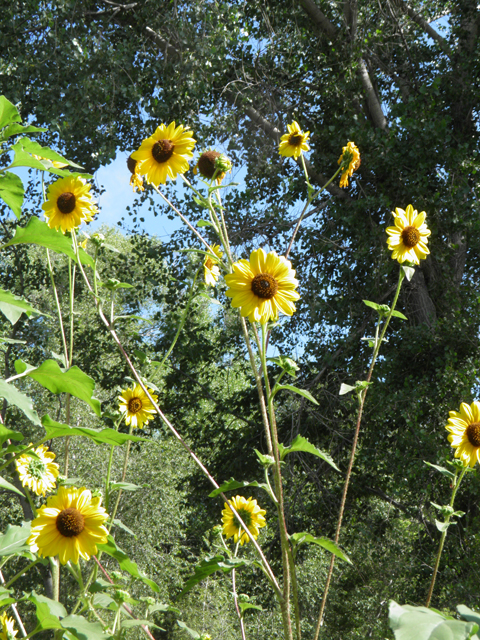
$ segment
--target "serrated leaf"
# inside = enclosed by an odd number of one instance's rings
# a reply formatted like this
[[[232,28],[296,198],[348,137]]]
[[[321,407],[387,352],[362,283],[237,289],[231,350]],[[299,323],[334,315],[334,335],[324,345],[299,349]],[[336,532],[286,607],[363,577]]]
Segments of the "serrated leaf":
[[[347,563],[352,564],[352,562],[341,548],[337,544],[325,537],[315,537],[308,533],[296,533],[289,536],[291,540],[292,540],[298,545],[306,543],[315,544],[324,548]]]
[[[148,438],[118,432],[113,429],[104,429],[98,430],[82,427],[71,427],[65,424],[59,423],[51,419],[48,415],[43,415],[41,423],[45,427],[46,435],[48,439],[66,436],[82,436],[91,439],[97,444],[106,444],[120,446],[129,441],[135,442],[144,441],[149,441]]]
[[[23,412],[30,421],[39,426],[41,425],[40,419],[33,407],[31,399],[17,390],[13,385],[3,380],[0,380],[0,398],[4,398],[8,403],[17,407]]]
[[[0,309],[11,323],[13,326],[18,320],[23,312],[29,317],[33,314],[44,315],[23,298],[15,295],[10,292],[0,288]]]
[[[209,494],[209,497],[215,497],[221,493],[245,487],[250,486],[260,487],[261,485],[256,481],[237,481],[233,478],[229,479],[231,480],[225,482],[217,489],[216,489]]]
[[[474,631],[474,623],[461,621],[452,619],[448,619],[439,612],[423,607],[415,607],[407,605],[401,606],[391,600],[389,610],[389,623],[391,628],[394,632],[396,640],[467,640]]]
[[[234,569],[249,564],[246,560],[234,557],[225,559],[223,555],[214,555],[206,558],[195,567],[195,572],[194,576],[190,577],[180,595],[181,596],[189,591],[200,582],[207,577],[217,571],[221,571],[224,573],[228,573]]]
[[[76,257],[72,247],[70,239],[59,231],[49,227],[47,223],[34,216],[33,216],[25,227],[17,227],[13,238],[8,242],[0,247],[3,248],[18,244],[36,244],[52,250],[58,253],[64,254],[76,261]]]
[[[441,473],[443,475],[454,478],[455,476],[456,475],[444,467],[430,463],[431,462],[424,461],[425,464],[435,469]]]
[[[7,439],[20,441],[24,439],[24,435],[19,432],[13,431],[1,424],[0,425],[0,447]]]
[[[199,639],[201,637],[199,633],[194,630],[190,629],[186,624],[179,620],[177,620],[177,622],[178,626],[189,634],[191,638],[195,640]]]
[[[356,388],[355,386],[347,385],[349,384],[342,383],[340,388],[339,395],[344,395],[350,392],[355,390]]]
[[[20,148],[30,154],[38,156],[39,158],[48,160],[52,162],[56,161],[80,169],[84,168],[74,162],[67,159],[49,147],[43,146],[36,141],[25,137],[18,140],[16,144],[12,146],[13,149]]]
[[[54,394],[67,393],[84,401],[91,407],[97,416],[101,416],[101,408],[100,401],[92,396],[95,386],[95,381],[75,365],[66,371],[62,371],[56,361],[52,360],[45,360],[41,366],[25,374],[35,380]]]
[[[290,445],[286,447],[282,444],[279,444],[280,459],[283,460],[288,453],[297,452],[304,452],[312,454],[320,458],[332,466],[335,470],[339,471],[339,470],[330,455],[320,450],[308,441],[308,439],[300,435],[297,435]]]
[[[284,385],[277,384],[275,389],[281,389],[288,390],[292,392],[300,395],[304,397],[314,403],[318,405],[318,403],[312,395],[307,391],[288,384]]]
[[[4,95],[0,95],[0,129],[2,129],[6,126],[12,123],[17,122],[21,122],[21,118],[17,109]]]
[[[392,316],[394,316],[404,320],[408,320],[408,319],[405,315],[400,312],[396,310],[395,309],[392,313]]]
[[[4,533],[0,535],[0,556],[21,555],[27,553],[31,556],[29,545],[26,544],[26,541],[30,535],[31,531],[31,523],[24,523],[22,526],[16,526],[8,525]]]
[[[38,623],[37,630],[56,629],[61,629],[62,627],[60,620],[68,614],[62,604],[39,594],[38,595],[34,590],[26,599],[35,604]]]
[[[146,584],[155,592],[159,592],[160,588],[154,581],[144,576],[139,570],[137,564],[130,559],[125,552],[118,548],[114,539],[109,534],[107,543],[97,545],[98,549],[106,553],[117,560],[122,570],[127,571],[132,576],[140,580]]]
[[[0,198],[11,208],[17,219],[20,219],[24,196],[24,186],[20,177],[8,171],[0,174]]]

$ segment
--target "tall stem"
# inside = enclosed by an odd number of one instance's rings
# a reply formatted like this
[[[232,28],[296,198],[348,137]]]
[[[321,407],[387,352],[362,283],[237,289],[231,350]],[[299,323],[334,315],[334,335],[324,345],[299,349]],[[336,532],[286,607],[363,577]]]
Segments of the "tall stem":
[[[365,400],[368,389],[368,385],[358,394],[359,406],[356,425],[350,457],[341,500],[335,535],[335,543],[338,544],[343,518],[349,484],[355,457],[362,417]],[[405,274],[402,267],[400,268],[398,282],[396,291],[392,305],[386,319],[379,338],[375,340],[374,349],[366,381],[368,383],[370,382],[379,351],[394,310],[398,299],[401,287]],[[314,640],[318,640],[321,626],[323,621],[323,617],[335,562],[335,555],[332,554],[318,619],[315,633]]]
[[[240,608],[238,604],[238,596],[236,586],[236,572],[235,567],[232,571],[232,588],[234,600],[235,607],[239,621],[241,630],[242,640],[246,640],[243,618]],[[236,557],[237,555],[239,543],[237,543],[234,556]],[[223,536],[222,539],[223,542]]]

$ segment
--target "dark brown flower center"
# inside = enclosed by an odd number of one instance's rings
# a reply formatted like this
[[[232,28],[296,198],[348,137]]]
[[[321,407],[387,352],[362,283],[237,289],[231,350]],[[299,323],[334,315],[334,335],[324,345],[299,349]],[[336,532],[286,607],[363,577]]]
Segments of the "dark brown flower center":
[[[138,161],[134,160],[130,155],[127,160],[127,166],[132,175],[133,173],[134,175],[137,162]]]
[[[298,134],[294,134],[289,137],[289,144],[295,146],[297,146],[301,144],[303,140],[303,136],[302,136]]]
[[[62,214],[70,214],[75,208],[76,203],[76,199],[74,194],[70,192],[64,192],[58,197],[57,202],[57,206]]]
[[[174,151],[174,144],[170,140],[166,139],[161,139],[156,142],[153,146],[152,151],[152,156],[158,163],[162,163],[168,161],[172,155]]]
[[[420,234],[417,228],[412,226],[408,226],[401,233],[404,245],[408,248],[412,248],[416,246],[420,239]]]
[[[214,265],[213,260],[209,257],[207,257],[204,264],[205,268],[211,270]]]
[[[278,289],[278,283],[275,278],[269,274],[263,274],[263,273],[254,277],[251,284],[251,289],[254,294],[261,298],[266,299],[270,299],[277,293]]]
[[[137,397],[132,397],[134,398],[131,398],[128,404],[128,408],[130,413],[138,413],[142,408],[142,403],[141,399]]]
[[[84,530],[85,526],[84,517],[78,509],[70,507],[60,512],[56,519],[56,526],[61,535],[68,537],[74,537],[79,535]]]
[[[221,154],[216,151],[205,151],[200,157],[197,164],[200,174],[204,177],[210,180],[212,179],[215,173],[215,161]]]
[[[480,424],[479,422],[473,423],[468,426],[466,430],[466,434],[469,441],[472,446],[476,447],[480,447]]]

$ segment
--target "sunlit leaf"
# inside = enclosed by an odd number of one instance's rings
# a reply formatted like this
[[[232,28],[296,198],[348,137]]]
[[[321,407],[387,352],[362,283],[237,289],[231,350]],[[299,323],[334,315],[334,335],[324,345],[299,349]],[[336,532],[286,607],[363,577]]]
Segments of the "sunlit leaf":
[[[209,497],[214,497],[224,492],[246,487],[249,486],[259,487],[266,486],[260,484],[256,481],[237,481],[233,478],[229,479],[231,480],[225,482],[217,489],[216,489],[209,494]]]
[[[0,447],[7,439],[20,441],[24,439],[24,435],[22,433],[14,431],[8,428],[1,424],[0,425]]]
[[[300,395],[304,397],[314,403],[318,405],[318,403],[312,395],[307,391],[303,389],[300,389],[292,385],[287,384],[285,385],[277,384],[275,388],[280,390],[281,389],[288,390],[292,392]]]
[[[437,611],[423,607],[415,607],[407,605],[401,606],[391,600],[389,610],[389,624],[395,635],[395,640],[467,640],[475,632],[476,623],[449,619]]]
[[[21,122],[21,118],[17,109],[4,95],[0,95],[0,129],[2,129],[6,126],[12,123],[17,122]]]
[[[4,398],[8,403],[17,407],[35,424],[39,426],[41,425],[40,419],[33,407],[31,399],[26,396],[17,390],[15,386],[3,380],[0,380],[0,398]]]
[[[26,543],[26,541],[30,535],[30,527],[31,523],[27,522],[20,526],[16,526],[8,525],[4,533],[0,535],[0,556],[21,555],[28,554],[28,557],[34,557],[30,552],[30,547]]]
[[[350,564],[352,564],[352,562],[341,548],[337,544],[325,537],[315,537],[308,533],[296,533],[289,536],[291,540],[292,540],[298,545],[306,543],[315,544],[324,548],[341,559]]]
[[[11,208],[17,219],[20,219],[24,196],[24,186],[20,177],[13,173],[8,171],[0,174],[0,198]]]
[[[16,323],[23,312],[29,317],[33,314],[43,315],[42,313],[21,297],[17,296],[10,292],[0,288],[0,309],[11,323],[12,325]]]
[[[225,559],[223,555],[215,555],[217,556],[207,557],[196,566],[194,576],[190,577],[180,595],[184,595],[205,578],[217,571],[221,571],[226,574],[236,568],[250,564],[245,559],[235,558],[229,558]]]
[[[332,466],[335,470],[340,471],[329,454],[320,450],[308,441],[308,439],[300,435],[297,435],[290,445],[286,447],[282,444],[279,444],[280,459],[283,460],[287,454],[294,452],[305,452],[317,456]]]
[[[76,257],[72,247],[70,239],[60,231],[50,228],[47,223],[33,215],[25,227],[17,227],[13,238],[1,247],[2,248],[18,244],[36,244],[66,255],[76,261]]]
[[[90,439],[99,444],[106,444],[120,446],[129,441],[137,442],[138,441],[148,441],[148,438],[121,433],[111,429],[106,428],[98,431],[93,429],[82,427],[71,427],[65,424],[59,423],[53,420],[48,415],[42,416],[42,423],[45,428],[47,439],[68,436],[82,436]]]

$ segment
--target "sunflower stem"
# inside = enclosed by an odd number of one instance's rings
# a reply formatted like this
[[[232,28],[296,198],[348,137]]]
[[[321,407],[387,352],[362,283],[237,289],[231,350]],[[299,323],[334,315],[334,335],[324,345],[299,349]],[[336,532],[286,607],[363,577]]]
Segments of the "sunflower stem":
[[[368,384],[358,395],[359,405],[356,425],[348,467],[344,484],[334,540],[335,544],[338,544],[343,518],[349,484],[354,462],[363,412],[364,405],[368,388]],[[381,345],[397,302],[405,273],[400,267],[397,287],[393,302],[384,324],[379,338],[375,343],[369,370],[367,375],[366,382],[370,383],[373,371]],[[318,619],[315,633],[314,640],[318,640],[320,629],[323,623],[323,617],[332,576],[336,556],[332,554]]]
[[[125,455],[121,482],[125,481],[127,471],[129,454],[131,445],[131,440],[129,440],[127,444]],[[109,530],[109,534],[113,526],[114,519],[116,515],[122,494],[122,489],[119,489],[118,495],[115,504],[113,512],[111,516],[110,526]],[[129,435],[131,435],[133,430],[133,426],[134,425],[130,424]]]
[[[53,586],[53,599],[58,602],[60,594],[60,567],[58,557],[49,557],[50,564],[52,576]]]
[[[108,513],[108,509],[110,497],[110,481],[114,450],[116,446],[112,444],[111,446],[107,470],[105,488],[105,508]],[[119,426],[123,418],[123,416],[115,423],[115,431],[118,431]]]
[[[428,608],[430,604],[435,584],[444,544],[448,529],[448,525],[443,532],[440,540],[435,564],[429,589],[425,605]],[[465,465],[462,470],[458,478],[458,469],[455,470],[455,476],[452,482],[452,493],[449,505],[452,509],[454,503],[455,497],[461,482],[469,466]],[[449,524],[451,519],[452,514],[448,514],[445,518],[444,524]]]
[[[16,574],[9,581],[4,584],[4,588],[7,589],[19,578],[23,575],[34,566],[40,562],[40,558],[38,558],[34,561],[33,561]]]

